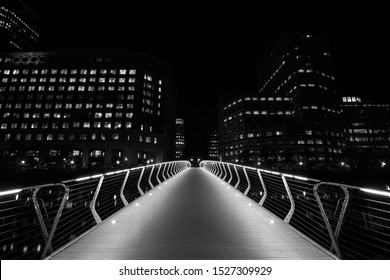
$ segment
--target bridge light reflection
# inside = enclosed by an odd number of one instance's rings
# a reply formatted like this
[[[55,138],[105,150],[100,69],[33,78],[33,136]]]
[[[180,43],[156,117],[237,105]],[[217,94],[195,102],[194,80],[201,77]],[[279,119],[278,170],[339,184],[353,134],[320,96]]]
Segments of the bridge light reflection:
[[[375,194],[379,195],[386,196],[390,197],[390,192],[381,191],[372,189],[364,188],[360,189],[364,192]]]
[[[11,194],[15,194],[21,192],[21,189],[14,189],[16,190],[12,190],[0,192],[0,196],[8,195]]]

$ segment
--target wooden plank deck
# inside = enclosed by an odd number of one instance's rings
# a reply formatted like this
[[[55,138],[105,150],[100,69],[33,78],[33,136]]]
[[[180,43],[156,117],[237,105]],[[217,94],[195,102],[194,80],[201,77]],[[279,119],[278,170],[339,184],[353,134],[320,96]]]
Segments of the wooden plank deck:
[[[86,235],[51,258],[54,259],[99,259],[103,260],[112,259],[116,260],[127,259],[141,260],[154,259],[199,259],[203,260],[226,259],[333,259],[330,255],[308,241],[260,206],[250,205],[251,201],[226,183],[221,181],[215,176],[200,168],[191,168],[155,188]],[[276,221],[272,224],[267,221],[271,219]],[[118,223],[110,223],[114,218]]]

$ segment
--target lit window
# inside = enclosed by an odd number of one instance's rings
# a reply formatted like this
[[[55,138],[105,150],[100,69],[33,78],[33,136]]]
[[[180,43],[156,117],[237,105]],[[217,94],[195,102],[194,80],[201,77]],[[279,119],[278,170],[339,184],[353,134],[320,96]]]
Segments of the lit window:
[[[97,149],[92,151],[91,150],[90,157],[104,157],[104,151],[100,150],[101,149]]]
[[[111,128],[111,122],[104,122],[104,128]]]

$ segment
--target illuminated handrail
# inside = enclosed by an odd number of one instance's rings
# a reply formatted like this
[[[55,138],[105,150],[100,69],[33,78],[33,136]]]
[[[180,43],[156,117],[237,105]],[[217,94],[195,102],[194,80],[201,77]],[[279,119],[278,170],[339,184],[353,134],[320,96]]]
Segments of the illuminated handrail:
[[[146,166],[109,172],[67,180],[57,183],[34,186],[0,192],[0,259],[43,259],[62,248],[68,243],[77,238],[120,210],[142,195],[148,187],[152,188],[156,186],[152,181],[163,183],[156,179],[160,172],[153,174],[153,170],[160,169],[163,164],[166,171],[164,178],[168,179],[178,173],[190,167],[190,163],[186,161],[175,161],[177,162],[162,163]],[[45,215],[41,215],[43,207],[45,208]],[[151,171],[147,177],[146,170]]]
[[[232,167],[235,171],[238,178],[238,183],[233,184],[231,175],[227,182],[237,188],[241,179],[246,179],[251,187],[242,193],[277,216],[283,221],[309,238],[315,243],[343,259],[390,259],[390,192],[376,190],[330,182],[323,182],[319,180],[278,172],[222,162],[202,161],[199,165],[225,181],[227,172],[231,172]],[[222,166],[222,172],[215,172],[215,166]],[[236,170],[243,167],[244,173],[240,175]],[[340,208],[340,201],[343,201]]]

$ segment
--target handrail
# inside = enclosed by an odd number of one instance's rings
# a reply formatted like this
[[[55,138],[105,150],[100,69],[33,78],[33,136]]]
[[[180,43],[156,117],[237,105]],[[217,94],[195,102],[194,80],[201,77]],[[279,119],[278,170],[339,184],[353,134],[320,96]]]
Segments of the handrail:
[[[240,191],[261,206],[267,209],[280,218],[287,224],[333,253],[339,258],[348,259],[390,259],[390,192],[376,190],[331,182],[326,182],[315,179],[279,172],[244,166],[231,163],[217,162],[223,172],[215,172],[216,161],[202,161],[200,166],[236,188],[240,185],[240,180],[245,178],[251,187]],[[235,170],[238,182],[234,184],[231,168]],[[236,168],[242,168],[244,172],[240,175]],[[232,175],[226,181],[228,171]],[[341,199],[343,202],[339,211]]]
[[[43,259],[52,253],[94,227],[126,206],[146,192],[141,187],[141,179],[143,187],[145,180],[147,185],[153,188],[152,178],[162,184],[159,178],[160,172],[153,172],[158,167],[161,171],[161,166],[168,167],[163,174],[165,180],[190,167],[189,161],[176,161],[155,164],[146,166],[107,172],[106,173],[84,176],[55,183],[8,190],[0,192],[0,209],[2,209],[2,216],[0,216],[0,237],[3,245],[0,255],[0,259]],[[47,209],[47,213],[43,216],[39,201],[43,200],[43,206]],[[147,167],[150,173],[147,178],[144,171]],[[65,190],[59,193],[59,188],[63,188]]]

